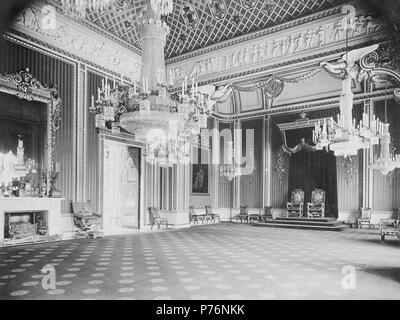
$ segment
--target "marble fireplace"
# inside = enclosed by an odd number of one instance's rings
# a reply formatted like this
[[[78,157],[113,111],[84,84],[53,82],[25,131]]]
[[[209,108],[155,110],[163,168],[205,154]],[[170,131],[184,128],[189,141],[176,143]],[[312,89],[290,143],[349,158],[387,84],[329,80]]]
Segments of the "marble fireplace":
[[[62,236],[61,229],[61,198],[18,198],[0,198],[0,246],[4,246],[49,241],[61,240]]]

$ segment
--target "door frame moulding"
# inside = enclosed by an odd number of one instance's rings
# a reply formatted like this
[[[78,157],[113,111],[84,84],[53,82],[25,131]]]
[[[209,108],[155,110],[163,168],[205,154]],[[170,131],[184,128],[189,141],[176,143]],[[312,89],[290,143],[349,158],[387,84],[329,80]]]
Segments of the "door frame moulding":
[[[99,74],[103,74],[109,76],[110,78],[115,77],[119,78],[123,78],[126,83],[131,83],[125,78],[120,76],[122,75],[107,68],[91,62],[68,52],[64,50],[59,49],[45,42],[27,35],[23,33],[13,30],[13,32],[7,32],[1,36],[5,39],[15,43],[60,60],[65,62],[72,63],[81,64],[85,65],[88,69],[96,70]]]
[[[144,183],[145,179],[144,164],[144,151],[145,146],[142,142],[135,141],[134,136],[130,134],[121,133],[117,134],[112,133],[111,130],[98,129],[97,137],[98,141],[98,163],[99,191],[99,195],[97,199],[97,203],[99,212],[103,214],[103,205],[102,196],[104,193],[104,158],[105,142],[110,141],[116,143],[133,147],[139,149],[139,174],[138,197],[139,195],[138,204],[138,208],[139,230],[143,228],[144,217],[145,213],[145,206]]]

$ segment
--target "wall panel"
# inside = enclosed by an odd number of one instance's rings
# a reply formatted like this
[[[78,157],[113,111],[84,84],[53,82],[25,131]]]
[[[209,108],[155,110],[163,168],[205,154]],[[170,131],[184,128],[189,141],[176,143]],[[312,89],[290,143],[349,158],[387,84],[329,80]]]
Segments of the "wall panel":
[[[240,177],[241,197],[241,204],[246,205],[250,208],[262,208],[262,192],[263,174],[262,163],[263,137],[262,139],[263,131],[263,118],[255,120],[242,122],[242,153],[243,157],[246,157],[246,148],[253,148],[254,156],[254,171],[249,175],[244,175]],[[247,136],[246,130],[254,130],[254,146],[247,146],[246,136]]]
[[[230,208],[232,205],[232,187],[233,183],[223,176],[220,176],[219,180],[218,189],[218,207],[221,208]],[[220,141],[220,163],[223,164],[224,162],[224,140],[221,136]],[[231,124],[227,123],[223,123],[221,122],[219,126],[219,128],[220,132],[227,129],[231,128]],[[232,137],[233,139],[233,135],[232,133]]]
[[[89,112],[86,113],[86,121],[87,125],[86,130],[86,151],[85,149],[86,154],[87,164],[85,175],[85,199],[90,201],[98,211],[98,206],[100,190],[100,182],[98,173],[99,171],[99,155],[98,134],[95,125],[95,116]],[[93,95],[96,100],[97,97],[97,88],[101,86],[101,81],[105,78],[98,74],[90,71],[87,71],[87,98],[86,105],[91,106],[91,96]]]
[[[391,211],[396,208],[400,207],[400,169],[395,169],[392,173],[387,176],[383,176],[379,171],[373,171],[373,201],[372,205],[374,210]],[[387,120],[389,124],[389,130],[391,134],[391,142],[397,153],[400,153],[400,114],[399,105],[392,99],[388,99],[387,103],[386,114],[385,118],[385,100],[375,101],[374,104],[375,114],[379,119],[383,121]],[[374,152],[375,156],[379,156],[380,148],[375,146]]]
[[[359,176],[362,172],[359,162],[361,151],[360,151],[358,156],[354,158],[354,166],[352,172],[352,179],[346,180],[346,174],[344,164],[344,157],[337,157],[336,164],[337,162],[337,173],[338,181],[337,179],[338,197],[338,212],[354,212],[359,210],[360,206],[360,202],[359,197],[361,189],[360,181]]]

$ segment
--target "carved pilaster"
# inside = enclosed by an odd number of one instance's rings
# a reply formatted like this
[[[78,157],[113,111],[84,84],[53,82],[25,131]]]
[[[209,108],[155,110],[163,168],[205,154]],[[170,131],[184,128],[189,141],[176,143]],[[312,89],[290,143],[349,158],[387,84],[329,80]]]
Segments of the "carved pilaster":
[[[368,149],[364,149],[362,153],[362,196],[361,203],[362,207],[368,208],[372,208],[373,204],[373,194],[372,196],[373,188],[373,171],[369,165],[373,158],[373,147]],[[368,99],[364,101],[364,111],[369,115],[370,119],[374,113],[373,99]],[[365,92],[372,92],[373,90],[372,86],[370,81],[366,80],[365,83]]]
[[[271,139],[272,135],[271,133],[270,116],[265,116],[263,122],[264,120],[263,131],[263,189],[263,202],[264,206],[271,206],[271,191],[272,185],[271,187],[272,169],[272,151],[271,144],[272,140]]]
[[[219,120],[213,117],[212,143],[212,181],[213,203],[213,207],[217,208],[218,206],[219,194],[218,196],[219,184],[219,179],[220,149],[220,145],[219,124]]]
[[[235,153],[234,157],[236,164],[240,166],[241,165],[242,153],[242,131],[241,120],[236,120],[234,126],[234,153]],[[241,180],[240,176],[234,179],[234,191],[233,204],[234,208],[236,208],[240,207],[241,203],[241,189],[240,191]]]
[[[77,187],[76,192],[77,201],[86,201],[85,196],[85,170],[87,162],[86,153],[86,130],[87,126],[86,121],[87,116],[86,93],[86,68],[84,64],[80,64],[78,69],[78,73],[77,96],[77,101],[76,134],[77,137],[76,142],[77,146],[76,147],[76,171]]]

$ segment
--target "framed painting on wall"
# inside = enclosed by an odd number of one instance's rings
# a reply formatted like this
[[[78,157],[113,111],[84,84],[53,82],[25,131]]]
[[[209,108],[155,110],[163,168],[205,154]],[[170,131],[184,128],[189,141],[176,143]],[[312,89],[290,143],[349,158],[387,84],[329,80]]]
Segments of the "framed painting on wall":
[[[192,194],[201,195],[209,195],[209,168],[208,164],[193,164],[192,167]]]

